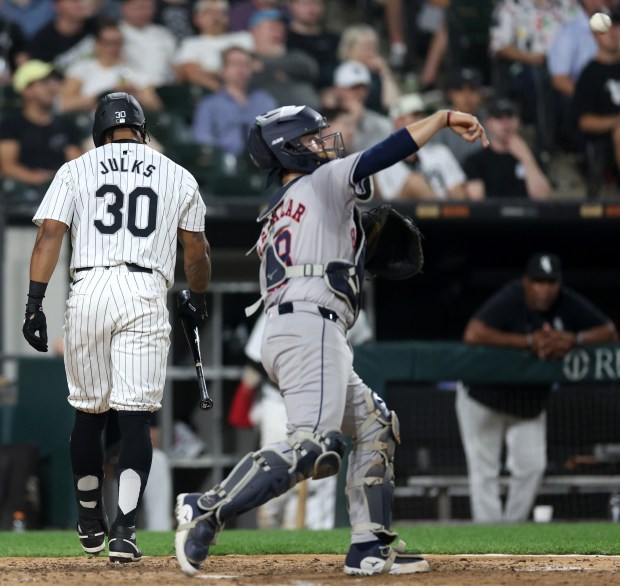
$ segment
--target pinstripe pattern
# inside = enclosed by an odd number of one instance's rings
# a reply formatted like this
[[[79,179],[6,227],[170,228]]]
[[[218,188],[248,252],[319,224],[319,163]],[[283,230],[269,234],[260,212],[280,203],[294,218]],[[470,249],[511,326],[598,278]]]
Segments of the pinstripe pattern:
[[[173,284],[176,259],[178,227],[193,232],[204,231],[206,210],[195,179],[189,172],[147,146],[134,143],[114,143],[97,148],[66,164],[58,171],[33,219],[39,226],[45,218],[60,221],[70,226],[72,249],[70,268],[73,279],[65,315],[64,335],[65,363],[69,388],[69,403],[77,409],[96,414],[107,410],[154,411],[161,407],[169,342],[170,327],[166,302],[167,289]],[[125,262],[153,269],[153,274],[129,272]],[[75,273],[75,268],[96,267],[92,270]]]
[[[50,186],[33,220],[38,226],[46,218],[60,221],[70,226],[72,247],[71,269],[88,266],[111,266],[129,262],[159,271],[172,286],[176,259],[177,228],[198,232],[204,231],[205,206],[200,195],[196,180],[189,172],[148,146],[132,143],[113,143],[92,150],[80,157],[63,165]],[[157,199],[155,230],[146,237],[136,236],[127,227],[132,218],[129,204],[130,194],[139,188],[153,189]],[[105,185],[115,186],[124,196],[123,205],[119,212],[119,229],[112,234],[101,233],[93,223],[99,220],[105,226],[114,225],[115,217],[111,209],[118,201],[118,196],[111,192],[106,192],[100,198],[95,195]],[[141,195],[136,202],[135,225],[140,228],[147,226],[152,201]]]

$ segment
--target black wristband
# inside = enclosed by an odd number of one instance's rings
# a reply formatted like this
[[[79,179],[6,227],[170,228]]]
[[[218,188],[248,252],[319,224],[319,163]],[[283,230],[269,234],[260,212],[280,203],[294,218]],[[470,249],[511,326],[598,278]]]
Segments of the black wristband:
[[[42,300],[45,296],[46,288],[47,290],[48,283],[39,282],[30,280],[29,286],[28,299],[28,304],[42,305]]]
[[[190,300],[195,306],[199,306],[203,307],[206,306],[206,292],[199,293],[189,290],[189,294]]]

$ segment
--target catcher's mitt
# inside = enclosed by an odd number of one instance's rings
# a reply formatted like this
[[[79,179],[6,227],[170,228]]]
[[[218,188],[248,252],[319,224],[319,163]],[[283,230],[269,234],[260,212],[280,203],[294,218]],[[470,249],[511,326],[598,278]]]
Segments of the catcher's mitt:
[[[362,213],[362,224],[366,238],[366,246],[365,269],[377,276],[392,280],[401,280],[414,276],[422,270],[424,261],[421,241],[423,236],[411,218],[402,215],[386,203]]]

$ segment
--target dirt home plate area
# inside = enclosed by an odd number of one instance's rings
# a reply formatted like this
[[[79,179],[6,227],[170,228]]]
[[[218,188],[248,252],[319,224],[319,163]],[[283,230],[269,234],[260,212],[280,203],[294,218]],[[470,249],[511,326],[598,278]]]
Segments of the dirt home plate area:
[[[594,556],[482,556],[468,555],[446,556],[426,556],[432,566],[429,574],[394,576],[353,577],[344,575],[342,570],[344,555],[304,555],[232,556],[212,556],[207,562],[204,572],[193,578],[186,577],[181,574],[173,557],[145,557],[137,564],[110,564],[106,558],[0,558],[0,585],[7,586],[41,584],[99,586],[127,585],[138,586],[145,585],[163,586],[213,583],[223,586],[278,585],[303,586],[385,584],[396,586],[423,584],[446,586],[494,586],[518,584],[534,585],[598,586],[620,584],[620,557]]]

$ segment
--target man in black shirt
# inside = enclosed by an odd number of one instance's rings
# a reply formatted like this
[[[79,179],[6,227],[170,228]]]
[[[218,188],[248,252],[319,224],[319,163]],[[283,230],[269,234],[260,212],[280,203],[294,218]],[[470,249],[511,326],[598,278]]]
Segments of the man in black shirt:
[[[41,29],[34,37],[27,48],[31,58],[54,64],[56,69],[63,72],[74,62],[91,54],[94,46],[95,19],[88,17],[87,6],[85,0],[55,0],[54,5],[56,13],[54,20]]]
[[[573,99],[573,110],[580,130],[585,134],[588,145],[586,151],[588,165],[590,174],[587,180],[601,184],[605,169],[613,169],[618,177],[620,166],[620,10],[616,10],[612,15],[612,28],[606,33],[595,33],[598,50],[596,57],[585,67],[578,78]],[[600,184],[593,188],[589,186],[591,196],[597,195]]]
[[[287,49],[302,51],[314,59],[319,64],[320,72],[314,87],[321,89],[331,86],[334,71],[338,63],[337,50],[340,39],[338,34],[325,30],[322,23],[325,11],[325,0],[290,0],[288,7],[290,18],[288,23],[287,42]]]
[[[475,522],[522,522],[528,518],[546,467],[546,405],[550,391],[549,385],[472,384],[458,389],[456,409],[469,472],[472,515]],[[509,283],[487,301],[474,315],[466,326],[464,337],[465,343],[528,350],[542,360],[561,358],[576,346],[614,342],[619,339],[616,328],[610,319],[581,295],[562,284],[560,260],[555,254],[537,253],[528,261],[524,277]],[[504,442],[506,446],[506,465],[512,475],[506,503],[502,509],[498,479]]]
[[[83,154],[79,146],[80,134],[75,124],[70,120],[56,116],[53,112],[53,105],[58,92],[58,81],[51,64],[35,60],[30,60],[19,67],[13,77],[13,85],[15,92],[21,95],[23,102],[23,110],[3,119],[0,125],[0,159],[2,163],[1,176],[33,186],[40,186],[50,182],[56,171],[66,162]]]
[[[551,194],[551,186],[531,150],[518,132],[520,122],[514,103],[507,99],[501,97],[491,105],[484,125],[490,136],[490,148],[472,154],[466,158],[463,167],[469,181],[466,185],[468,198],[474,200],[499,197],[510,198],[529,198],[537,200],[547,200]]]

